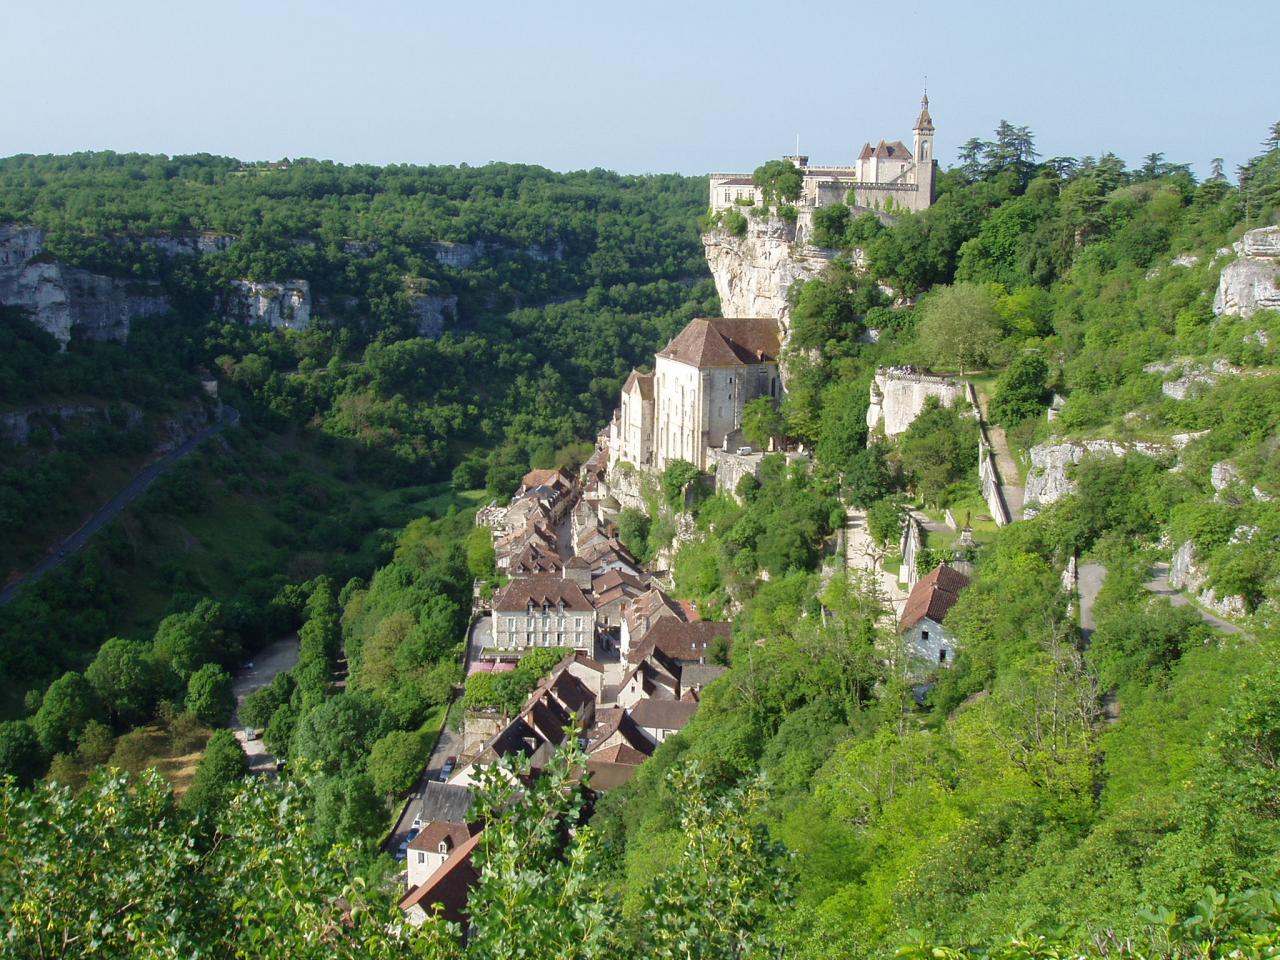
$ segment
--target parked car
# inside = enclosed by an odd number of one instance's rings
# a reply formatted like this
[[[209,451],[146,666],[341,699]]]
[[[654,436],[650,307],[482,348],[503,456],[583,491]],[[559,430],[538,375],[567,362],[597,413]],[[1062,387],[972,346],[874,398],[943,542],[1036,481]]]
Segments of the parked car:
[[[407,859],[408,843],[410,841],[406,840],[400,843],[397,847],[395,858],[398,861],[403,861]]]
[[[243,730],[245,741],[252,741],[257,739],[259,735],[259,731],[251,727],[245,727]]]
[[[406,838],[407,842],[412,842],[420,832],[420,828],[414,828],[409,831]]]
[[[411,825],[411,829],[415,832],[420,831],[423,825],[423,822],[420,816],[415,816]]]
[[[457,756],[448,756],[445,761],[438,778],[442,782],[447,781],[456,767],[457,761]]]

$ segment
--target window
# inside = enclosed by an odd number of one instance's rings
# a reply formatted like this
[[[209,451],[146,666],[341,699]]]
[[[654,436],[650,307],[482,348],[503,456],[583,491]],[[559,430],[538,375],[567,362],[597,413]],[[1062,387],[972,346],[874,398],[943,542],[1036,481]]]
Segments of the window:
[[[417,855],[417,861],[420,865],[425,862],[425,853],[418,850]]]
[[[947,650],[944,648],[940,648],[938,658],[938,663],[946,663],[947,659]]]
[[[925,630],[921,630],[921,641],[926,643],[929,639],[929,632]]]

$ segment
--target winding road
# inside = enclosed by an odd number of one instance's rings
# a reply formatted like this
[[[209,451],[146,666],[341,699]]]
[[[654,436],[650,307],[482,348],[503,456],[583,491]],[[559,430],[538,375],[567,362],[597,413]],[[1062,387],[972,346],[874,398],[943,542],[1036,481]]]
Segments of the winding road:
[[[147,490],[154,480],[188,456],[203,443],[229,426],[238,425],[241,415],[235,408],[224,405],[218,422],[198,432],[182,444],[147,465],[121,490],[24,577],[20,577],[0,589],[0,606],[6,605],[13,600],[24,587],[35,582],[64,563],[69,557],[85,546],[92,536]]]

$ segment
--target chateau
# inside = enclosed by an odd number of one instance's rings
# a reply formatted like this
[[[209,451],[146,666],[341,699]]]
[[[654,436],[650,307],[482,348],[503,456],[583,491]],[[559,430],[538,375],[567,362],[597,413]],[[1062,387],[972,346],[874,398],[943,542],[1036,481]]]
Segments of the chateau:
[[[610,467],[623,460],[640,469],[661,470],[672,460],[683,459],[706,471],[714,450],[738,445],[744,405],[763,395],[778,401],[783,397],[777,362],[782,348],[778,320],[766,318],[702,318],[693,320],[656,355],[654,373],[632,372],[622,389],[621,402],[609,429]]]
[[[913,130],[913,147],[909,150],[901,141],[865,143],[854,166],[810,166],[808,156],[789,156],[782,158],[795,164],[804,173],[802,193],[796,205],[803,207],[823,207],[848,202],[851,206],[889,213],[895,210],[922,211],[934,202],[937,166],[934,148],[934,128],[926,95],[922,99],[920,111]],[[751,173],[717,173],[710,176],[710,206],[713,211],[763,205],[763,192],[754,185]]]

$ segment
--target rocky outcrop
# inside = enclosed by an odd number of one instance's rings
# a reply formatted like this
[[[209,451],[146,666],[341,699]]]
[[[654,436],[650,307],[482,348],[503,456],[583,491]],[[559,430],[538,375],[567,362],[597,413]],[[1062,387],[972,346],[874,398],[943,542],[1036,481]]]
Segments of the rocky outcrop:
[[[64,348],[73,335],[81,339],[126,341],[132,320],[169,311],[170,305],[158,283],[112,278],[65,265],[45,249],[43,231],[35,227],[4,223],[0,228],[0,303],[25,309],[34,323],[57,339]]]
[[[274,329],[281,328],[304,330],[310,325],[312,302],[309,282],[305,280],[290,280],[274,282],[258,282],[238,279],[232,283],[233,291],[224,301],[224,313],[230,319],[250,325],[263,325]]]
[[[82,427],[97,427],[104,424],[120,429],[133,430],[142,425],[143,413],[137,406],[126,402],[115,404],[99,401],[95,402],[58,402],[26,406],[0,414],[0,440],[21,446],[47,443],[56,447],[69,428]]]
[[[1232,248],[1238,258],[1223,268],[1213,307],[1215,314],[1248,318],[1261,309],[1280,309],[1280,226],[1273,226],[1248,231]]]
[[[407,305],[411,319],[417,332],[421,336],[431,338],[439,337],[445,328],[456,321],[458,299],[456,295],[423,295],[410,297],[407,301]]]
[[[1069,467],[1089,457],[1122,457],[1130,453],[1137,453],[1156,458],[1167,456],[1171,450],[1162,444],[1138,442],[1124,443],[1108,440],[1095,439],[1078,441],[1066,441],[1037,445],[1030,450],[1030,468],[1027,473],[1024,499],[1024,516],[1030,517],[1073,491],[1076,487],[1067,475]]]
[[[207,232],[192,234],[160,234],[140,238],[138,242],[170,258],[185,257],[199,257],[228,250],[235,244],[237,238],[230,235]]]
[[[1242,376],[1245,371],[1223,359],[1218,359],[1207,365],[1194,361],[1176,361],[1149,364],[1143,368],[1146,373],[1164,375],[1176,374],[1175,379],[1167,380],[1162,384],[1162,393],[1171,398],[1180,400],[1196,397],[1204,390],[1215,385],[1225,377]]]
[[[1219,597],[1213,588],[1207,587],[1208,576],[1198,564],[1196,547],[1192,541],[1186,541],[1173,553],[1167,578],[1170,585],[1175,589],[1195,594],[1199,604],[1223,616],[1240,617],[1247,615],[1248,609],[1244,598],[1237,596]],[[1233,536],[1233,543],[1240,541]]]
[[[870,387],[870,403],[866,417],[867,428],[873,432],[878,430],[890,439],[905,432],[920,414],[929,398],[937,398],[943,406],[951,406],[964,399],[964,384],[950,377],[934,375],[906,368],[882,368],[877,370]]]
[[[796,282],[817,277],[834,257],[834,252],[796,243],[794,227],[782,220],[751,221],[747,236],[740,238],[718,228],[702,237],[706,257],[720,298],[722,315],[728,317],[766,317],[779,319],[784,341],[790,332],[790,308],[787,301],[788,290]]]

